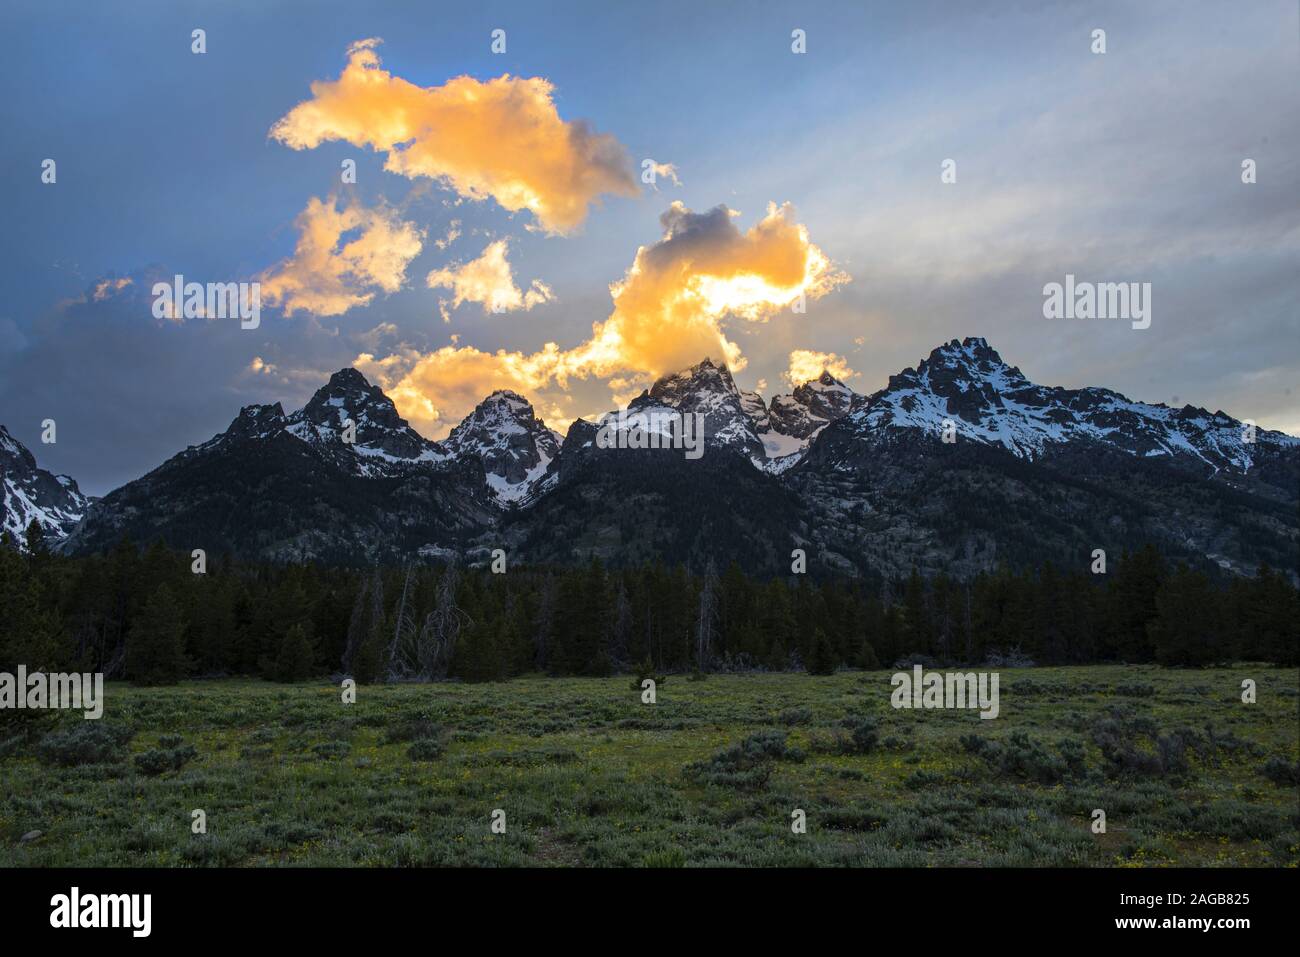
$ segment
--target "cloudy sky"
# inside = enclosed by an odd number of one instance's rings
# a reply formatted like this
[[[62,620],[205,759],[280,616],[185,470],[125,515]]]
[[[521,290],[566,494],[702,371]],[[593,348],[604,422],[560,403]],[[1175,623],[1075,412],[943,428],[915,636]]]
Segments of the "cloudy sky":
[[[772,395],[827,365],[864,393],[950,338],[981,335],[1034,381],[1058,386],[1105,385],[1146,401],[1200,405],[1300,435],[1300,7],[1295,0],[1224,2],[664,3],[81,3],[12,1],[4,4],[0,160],[6,176],[0,244],[0,420],[48,466],[100,495],[225,428],[244,403],[279,401],[295,409],[336,369],[353,364],[386,388],[415,427],[438,439],[493,388],[519,390],[555,428],[628,400],[657,377],[709,356],[729,362],[741,386]],[[1152,324],[1043,318],[1043,286],[1069,274],[1086,281],[1152,283]],[[262,323],[156,312],[151,287],[179,273],[189,282],[260,282]],[[59,423],[55,446],[38,442],[45,418]],[[792,52],[792,30],[805,31],[806,53]],[[1106,53],[1093,53],[1093,30],[1105,29]],[[1254,160],[1257,182],[1242,183],[1243,160]],[[202,28],[207,52],[193,53],[192,30]],[[44,160],[55,160],[55,182],[42,182]],[[957,182],[940,178],[951,158]]]

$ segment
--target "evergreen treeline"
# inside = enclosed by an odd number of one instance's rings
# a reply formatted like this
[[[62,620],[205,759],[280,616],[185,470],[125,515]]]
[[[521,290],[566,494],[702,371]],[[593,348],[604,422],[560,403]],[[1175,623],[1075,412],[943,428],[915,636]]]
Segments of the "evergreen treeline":
[[[804,575],[757,581],[733,565],[721,573],[655,564],[612,572],[595,563],[579,568],[515,567],[504,573],[452,567],[385,568],[367,572],[311,565],[246,564],[224,557],[196,575],[189,557],[157,544],[141,550],[125,540],[107,554],[72,558],[51,554],[34,527],[22,553],[7,538],[0,546],[0,670],[96,671],[146,684],[166,684],[194,675],[259,675],[284,682],[346,672],[361,681],[450,677],[481,682],[534,671],[568,675],[601,675],[625,671],[800,669],[826,674],[841,666],[875,668],[904,659],[973,664],[988,661],[1075,664],[1116,661],[1196,666],[1231,660],[1258,660],[1293,666],[1300,660],[1300,593],[1279,573],[1261,567],[1255,577],[1215,582],[1200,571],[1168,564],[1151,546],[1123,556],[1105,576],[1044,566],[1032,572],[1002,569],[961,583],[942,574],[926,579],[916,571],[902,581],[849,579],[814,582]]]

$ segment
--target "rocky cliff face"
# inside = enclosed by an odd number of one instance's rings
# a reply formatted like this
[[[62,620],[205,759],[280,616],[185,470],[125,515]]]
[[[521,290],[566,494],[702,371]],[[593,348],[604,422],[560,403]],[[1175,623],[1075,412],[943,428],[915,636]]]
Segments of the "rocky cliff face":
[[[75,481],[64,475],[55,475],[39,467],[31,452],[0,424],[0,531],[7,532],[21,545],[31,521],[37,521],[48,539],[61,540],[83,516],[89,504],[87,497],[81,493]]]

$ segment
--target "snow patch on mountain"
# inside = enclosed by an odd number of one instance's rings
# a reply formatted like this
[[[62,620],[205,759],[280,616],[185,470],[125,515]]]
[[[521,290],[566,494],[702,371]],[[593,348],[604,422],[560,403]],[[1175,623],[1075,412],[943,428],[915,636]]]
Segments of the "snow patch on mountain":
[[[958,439],[1001,446],[1019,457],[1034,461],[1066,442],[1098,441],[1140,457],[1167,456],[1194,459],[1216,471],[1229,468],[1245,472],[1252,468],[1258,447],[1294,448],[1300,446],[1300,439],[1277,432],[1256,429],[1254,444],[1248,442],[1246,425],[1220,411],[1213,413],[1189,405],[1179,409],[1132,400],[1110,390],[1092,387],[1075,390],[1033,384],[1016,367],[1008,366],[983,338],[968,338],[939,347],[917,366],[891,377],[886,388],[872,395],[849,414],[848,420],[858,436],[868,438],[892,429],[914,429],[938,437],[949,422]]]
[[[521,505],[541,491],[551,463],[559,454],[562,437],[536,417],[532,405],[516,392],[499,389],[483,400],[441,444],[447,454],[457,459],[474,457],[483,465],[489,487],[498,501],[505,505]]]
[[[51,542],[61,540],[83,518],[90,500],[81,493],[75,481],[65,475],[55,475],[44,469],[39,468],[31,452],[0,424],[0,532],[9,532],[21,548],[30,522],[37,521]]]

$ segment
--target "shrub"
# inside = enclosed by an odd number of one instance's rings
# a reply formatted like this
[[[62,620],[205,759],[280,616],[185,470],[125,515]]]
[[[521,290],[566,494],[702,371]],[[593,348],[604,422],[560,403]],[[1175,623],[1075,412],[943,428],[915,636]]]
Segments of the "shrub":
[[[1276,785],[1294,787],[1300,784],[1300,763],[1293,763],[1275,755],[1267,761],[1261,770],[1261,774]]]
[[[1082,776],[1087,769],[1085,745],[1077,739],[1070,738],[1062,741],[1058,745],[1058,750],[1066,765],[1067,771],[1071,776]]]
[[[726,747],[707,760],[690,764],[684,770],[685,776],[703,783],[731,787],[742,790],[756,790],[764,787],[773,770],[772,763],[778,760],[802,761],[805,756],[802,750],[788,746],[785,732],[770,730],[752,735],[740,742]]]
[[[969,752],[978,754],[999,774],[1045,784],[1055,784],[1065,777],[1069,769],[1066,761],[1049,753],[1041,742],[1022,731],[1017,731],[1009,736],[1004,743],[993,742],[975,735],[964,735],[961,740],[963,747]]]
[[[440,724],[425,716],[405,720],[389,728],[386,735],[386,743],[403,743],[431,739],[440,739],[444,734],[444,730]]]
[[[150,776],[156,776],[169,771],[178,771],[189,761],[197,756],[197,749],[192,745],[187,744],[171,748],[151,749],[135,756],[134,762],[140,772]]]
[[[777,716],[777,722],[788,727],[811,724],[813,719],[813,713],[810,707],[802,706],[783,710]]]
[[[821,826],[833,830],[858,831],[871,831],[879,829],[889,820],[882,808],[872,807],[829,807],[819,812],[818,820]]]
[[[866,754],[873,750],[878,741],[878,732],[877,723],[874,718],[849,716],[841,720],[841,725],[847,732],[847,737],[843,744],[845,750],[854,754]]]
[[[647,868],[661,869],[668,868],[681,868],[685,866],[686,860],[684,851],[679,847],[671,847],[650,852],[643,858],[643,866]]]
[[[320,760],[335,760],[346,756],[350,751],[351,747],[349,742],[344,740],[334,740],[315,744],[311,750]]]
[[[998,649],[990,649],[985,658],[985,664],[990,667],[997,668],[1030,668],[1035,666],[1035,662],[1025,654],[1016,646],[1004,652]]]
[[[1189,749],[1201,754],[1208,754],[1211,744],[1199,732],[1185,727],[1161,735],[1152,719],[1145,716],[1131,716],[1119,709],[1111,709],[1111,716],[1098,720],[1093,726],[1092,737],[1106,761],[1111,774],[1152,777],[1183,776],[1191,770],[1187,754]],[[1139,748],[1138,743],[1145,738],[1150,744],[1150,750]]]
[[[904,786],[910,790],[923,790],[943,782],[943,774],[924,769],[919,769],[911,774],[904,781]]]
[[[428,737],[415,740],[409,747],[407,751],[408,758],[413,761],[433,761],[441,757],[445,749],[442,740],[437,737]]]
[[[667,681],[667,676],[656,675],[654,665],[650,658],[646,658],[633,669],[634,679],[631,684],[632,690],[641,691],[643,681],[648,678],[654,680],[657,687],[662,687]]]
[[[108,763],[124,758],[126,746],[135,734],[129,727],[107,724],[97,720],[78,723],[68,730],[50,733],[43,738],[36,748],[39,757],[51,763],[61,766]]]
[[[895,660],[892,667],[897,670],[904,670],[911,669],[918,664],[927,669],[937,667],[938,663],[937,660],[927,655],[916,653],[912,653],[903,656]]]

